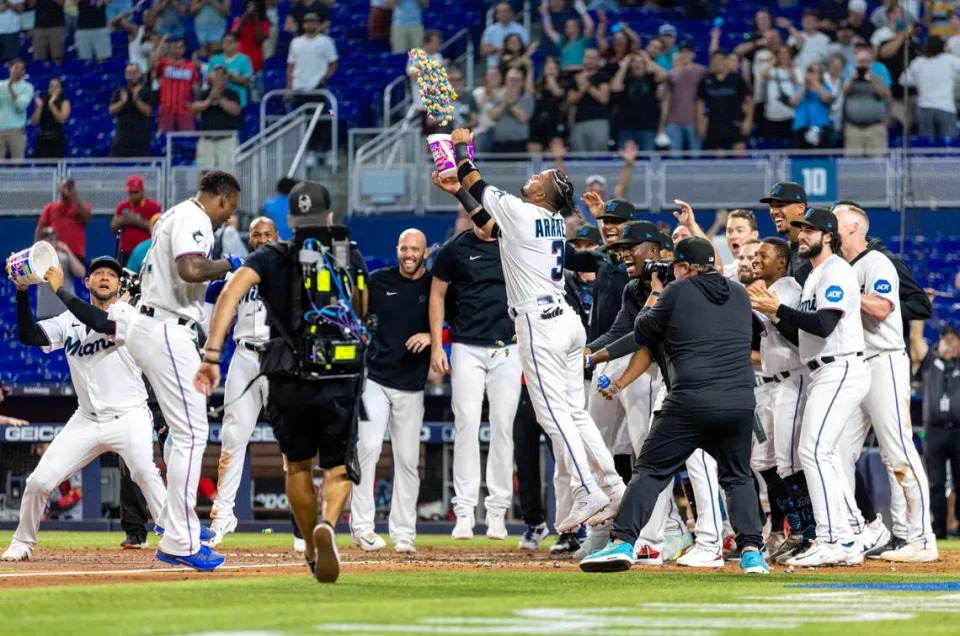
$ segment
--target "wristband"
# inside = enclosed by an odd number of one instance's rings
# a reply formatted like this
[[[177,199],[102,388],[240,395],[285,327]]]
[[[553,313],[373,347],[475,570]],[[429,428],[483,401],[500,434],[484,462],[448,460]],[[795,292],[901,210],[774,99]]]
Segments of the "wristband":
[[[455,161],[458,165],[462,160],[470,160],[469,150],[467,142],[460,142],[456,143],[454,149]]]
[[[460,187],[455,196],[467,212],[471,214],[476,210],[482,209],[480,204],[477,201],[467,190],[462,187]]]
[[[478,170],[471,160],[468,158],[462,161],[458,161],[458,165],[457,174],[458,180],[462,183],[465,177],[471,173]]]
[[[585,368],[589,369],[593,367],[593,359],[592,354],[587,354],[585,360]]]
[[[662,294],[661,293],[660,291],[652,291],[650,294],[651,296],[658,297]]]

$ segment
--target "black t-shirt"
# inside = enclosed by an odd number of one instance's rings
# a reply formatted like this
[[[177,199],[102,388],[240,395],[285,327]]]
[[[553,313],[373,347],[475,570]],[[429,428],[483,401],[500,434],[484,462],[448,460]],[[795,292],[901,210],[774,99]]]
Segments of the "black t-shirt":
[[[894,99],[902,99],[905,94],[905,87],[900,83],[900,78],[906,67],[904,63],[904,46],[908,46],[908,54],[910,61],[918,57],[919,48],[915,41],[911,38],[907,38],[904,43],[899,46],[893,56],[886,58],[880,57],[880,61],[886,66],[892,79],[891,94]],[[906,90],[909,95],[916,95],[916,87],[908,87]],[[890,38],[882,42],[879,48],[884,44],[894,38]]]
[[[78,12],[77,25],[77,29],[97,29],[106,27],[106,5],[101,3],[97,0],[82,0],[77,3]]]
[[[150,138],[152,116],[142,114],[137,108],[131,95],[115,117],[117,124],[117,137],[125,139],[145,137]],[[138,94],[140,100],[152,106],[155,106],[155,95],[148,85],[143,85]],[[118,102],[121,97],[121,90],[126,89],[130,93],[129,89],[125,86],[115,90],[111,98],[111,104]]]
[[[406,348],[406,341],[415,334],[429,332],[428,304],[432,275],[428,272],[416,280],[407,279],[400,274],[398,266],[377,270],[369,276],[369,312],[377,317],[378,326],[367,352],[368,378],[377,383],[392,389],[408,391],[420,391],[424,388],[430,364],[430,347],[415,355]]]
[[[741,75],[729,73],[722,79],[713,74],[706,75],[700,82],[697,89],[697,98],[704,101],[708,114],[708,137],[715,138],[735,135],[738,127],[744,116],[743,104],[744,98],[751,94]]]
[[[212,105],[201,114],[200,123],[200,129],[207,131],[228,131],[240,129],[241,119],[240,115],[235,116],[229,115],[218,105]],[[240,103],[240,97],[235,91],[229,88],[225,88],[221,96],[232,102]],[[201,92],[200,101],[207,99],[211,91],[208,87]]]
[[[293,16],[296,21],[298,29],[298,35],[304,33],[303,28],[303,20],[306,15],[310,13],[318,14],[319,24],[330,20],[330,8],[319,0],[315,0],[310,3],[297,3],[292,6],[289,11],[289,15]]]
[[[657,84],[652,73],[638,77],[628,74],[624,79],[624,88],[623,92],[616,94],[616,108],[615,125],[618,130],[658,130],[661,114],[659,101],[656,94]]]
[[[587,342],[592,341],[608,331],[615,321],[621,306],[623,290],[629,280],[624,264],[613,262],[606,247],[601,247],[589,252],[577,252],[568,242],[565,257],[565,267],[572,271],[587,272],[597,272],[587,336]]]
[[[608,119],[610,111],[609,104],[603,104],[599,102],[587,91],[583,95],[576,105],[575,122],[581,122],[595,120]],[[609,83],[609,79],[608,75],[602,72],[596,72],[588,80],[590,85],[597,87],[604,83]],[[573,82],[574,90],[577,83]]]
[[[451,327],[452,342],[493,347],[499,343],[511,343],[515,333],[514,322],[507,313],[507,298],[498,242],[480,240],[473,230],[466,230],[450,239],[438,252],[430,274],[437,279],[449,283],[447,294],[447,305],[450,309],[446,318]]]
[[[48,28],[52,28],[64,26],[64,15],[62,6],[53,0],[37,0],[35,7],[35,27],[41,29]]]

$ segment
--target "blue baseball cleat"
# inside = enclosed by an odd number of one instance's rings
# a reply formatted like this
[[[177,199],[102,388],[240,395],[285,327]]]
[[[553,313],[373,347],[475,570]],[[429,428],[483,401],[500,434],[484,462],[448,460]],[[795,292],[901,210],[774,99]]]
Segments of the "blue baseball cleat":
[[[213,540],[216,537],[216,533],[204,524],[200,524],[200,539],[201,543],[206,543]],[[154,532],[159,536],[163,536],[165,529],[162,527],[154,525]]]
[[[197,552],[191,555],[185,556],[173,555],[157,550],[155,554],[157,560],[172,565],[184,565],[199,571],[213,571],[220,567],[225,561],[224,556],[212,550],[206,546],[201,546]]]
[[[743,573],[750,574],[770,574],[771,571],[769,566],[765,561],[763,556],[759,551],[751,550],[743,551],[740,560],[740,568]]]
[[[629,570],[635,562],[634,546],[625,542],[616,543],[610,540],[605,548],[595,551],[583,559],[579,565],[580,569],[585,572],[619,572]]]

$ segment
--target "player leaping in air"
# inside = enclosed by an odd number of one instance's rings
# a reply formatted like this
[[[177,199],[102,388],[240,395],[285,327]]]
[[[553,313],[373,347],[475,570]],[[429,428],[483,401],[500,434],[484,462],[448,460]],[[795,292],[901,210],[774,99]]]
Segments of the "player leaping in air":
[[[514,319],[522,366],[538,420],[556,448],[565,448],[564,460],[568,461],[574,492],[574,503],[570,516],[556,524],[559,533],[574,530],[585,521],[594,526],[616,515],[625,487],[615,468],[613,459],[596,426],[585,409],[582,353],[585,342],[585,332],[576,312],[564,302],[563,270],[565,247],[565,222],[560,212],[572,206],[574,188],[567,176],[559,170],[548,170],[531,176],[522,189],[520,199],[486,183],[469,157],[467,147],[472,137],[469,130],[459,129],[452,133],[458,167],[458,177],[441,178],[435,172],[433,178],[435,186],[456,196],[476,225],[489,235],[498,234],[510,316]]]

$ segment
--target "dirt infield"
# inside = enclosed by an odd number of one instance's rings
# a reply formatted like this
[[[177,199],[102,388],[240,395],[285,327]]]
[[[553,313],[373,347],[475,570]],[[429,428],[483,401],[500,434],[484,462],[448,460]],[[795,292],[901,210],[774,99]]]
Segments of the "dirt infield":
[[[267,576],[304,576],[307,572],[301,556],[290,550],[255,548],[232,548],[227,544],[221,548],[227,559],[226,565],[215,573],[200,573],[164,565],[154,559],[153,550],[85,549],[38,549],[30,561],[18,563],[0,563],[0,589],[32,587],[196,580],[198,576],[222,579]],[[578,572],[576,562],[571,559],[553,559],[543,550],[533,554],[521,552],[514,547],[492,548],[471,548],[468,544],[461,547],[420,547],[415,555],[401,556],[388,549],[378,553],[365,553],[355,547],[341,550],[343,573],[423,572],[442,570],[555,571]],[[811,576],[824,573],[853,575],[891,573],[938,575],[960,575],[960,552],[942,552],[939,562],[924,564],[893,564],[872,560],[859,567],[841,568],[797,569],[792,576]],[[673,565],[645,567],[635,566],[634,571],[658,571],[674,574],[693,570]],[[718,575],[739,573],[736,564],[728,564]],[[783,573],[783,567],[774,567],[775,573]]]

